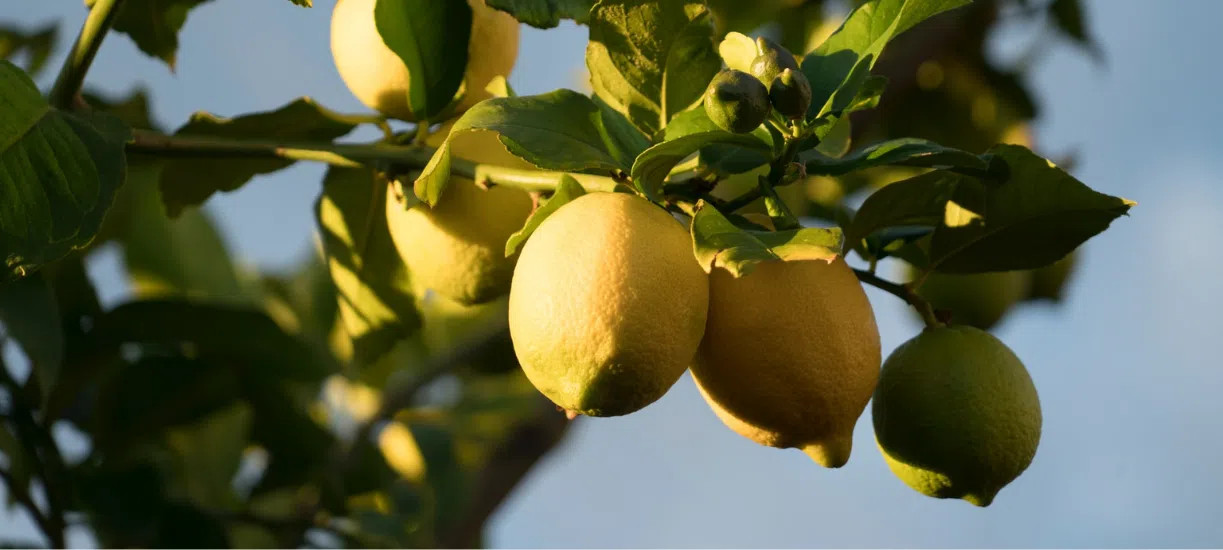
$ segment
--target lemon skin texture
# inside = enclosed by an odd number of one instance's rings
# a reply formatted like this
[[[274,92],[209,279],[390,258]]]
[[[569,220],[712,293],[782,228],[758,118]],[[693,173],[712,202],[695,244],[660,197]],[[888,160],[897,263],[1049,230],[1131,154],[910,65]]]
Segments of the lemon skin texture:
[[[395,193],[393,186],[388,186],[387,217],[393,243],[407,267],[415,285],[433,290],[448,299],[463,305],[485,303],[507,294],[517,256],[505,257],[505,243],[511,235],[522,228],[533,207],[533,201],[527,193],[519,189],[501,186],[485,189],[478,186],[471,179],[452,176],[436,205],[432,207],[421,203],[406,209]],[[468,160],[517,168],[526,168],[531,166],[509,153],[492,131],[467,132],[452,140],[452,154]],[[431,145],[439,145],[449,131],[448,126],[426,141]]]
[[[916,293],[929,301],[934,308],[951,312],[951,324],[966,325],[986,330],[995,327],[1017,303],[1027,295],[1030,274],[1025,271],[1011,271],[974,274],[957,274],[931,273]],[[909,280],[918,274],[916,270],[910,269]]]
[[[331,48],[335,65],[342,79],[353,94],[365,105],[389,117],[413,122],[418,119],[408,106],[407,99],[411,81],[407,68],[396,54],[386,46],[377,30],[374,15],[376,0],[338,0],[332,13],[331,26]],[[509,76],[517,59],[519,40],[519,24],[512,16],[488,7],[483,0],[467,0],[473,11],[473,19],[467,66],[465,72],[466,95],[457,108],[460,113],[491,95],[484,89],[495,76]]]
[[[693,377],[702,395],[720,419],[734,431],[762,445],[783,448],[799,448],[824,467],[840,467],[848,461],[852,446],[852,433],[876,386],[881,358],[879,333],[870,303],[856,276],[842,258],[830,263],[818,260],[761,263],[750,273],[737,279],[719,267],[710,275],[710,311],[697,363],[692,368]]]
[[[1030,376],[1018,357],[1002,342],[987,332],[966,326],[927,329],[895,350],[885,362],[871,409],[877,444],[894,474],[916,491],[935,498],[959,498],[981,507],[988,506],[1002,488],[1018,477],[1031,464],[1039,443],[1042,419],[1038,396]]]
[[[513,276],[509,306],[509,326],[514,349],[525,374],[538,390],[567,412],[591,416],[619,416],[640,410],[663,396],[691,364],[704,331],[709,295],[708,278],[694,258],[691,239],[687,230],[666,211],[636,196],[618,193],[589,193],[561,207],[541,224],[526,243]]]

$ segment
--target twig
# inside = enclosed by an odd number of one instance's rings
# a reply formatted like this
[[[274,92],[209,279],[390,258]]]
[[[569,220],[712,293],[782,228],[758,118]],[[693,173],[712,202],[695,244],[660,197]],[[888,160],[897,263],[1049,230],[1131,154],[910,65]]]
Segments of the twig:
[[[65,478],[66,468],[57,446],[47,430],[34,419],[31,408],[27,404],[21,387],[12,376],[2,358],[0,358],[0,383],[9,391],[12,404],[11,418],[18,432],[19,438],[24,445],[38,476],[43,482],[47,498],[48,510],[39,524],[53,547],[60,548],[65,547],[64,533],[66,525],[63,487],[58,483]],[[41,513],[30,499],[28,506],[36,517]],[[15,487],[10,476],[6,478],[11,490]]]
[[[861,282],[869,284],[896,296],[915,308],[922,317],[928,327],[935,328],[943,325],[937,318],[930,303],[915,293],[910,287],[883,279],[869,271],[854,269],[855,274]]]
[[[124,0],[96,0],[54,83],[49,96],[52,105],[62,108],[71,107],[84,81],[86,75],[105,37],[113,24]]]
[[[4,482],[11,497],[19,504],[26,508],[35,522],[47,537],[53,548],[65,548],[62,538],[58,540],[52,535],[55,531],[48,517],[36,505],[28,491],[22,489],[16,482],[9,471],[0,470],[0,477]]]

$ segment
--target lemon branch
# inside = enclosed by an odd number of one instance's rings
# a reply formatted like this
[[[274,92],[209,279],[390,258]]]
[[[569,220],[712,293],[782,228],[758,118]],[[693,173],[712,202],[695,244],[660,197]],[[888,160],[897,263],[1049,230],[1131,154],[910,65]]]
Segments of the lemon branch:
[[[106,35],[113,25],[124,0],[96,0],[93,5],[81,30],[58,74],[49,95],[50,102],[57,107],[66,108],[71,106],[84,81],[86,75]]]
[[[873,286],[900,298],[917,310],[928,327],[935,328],[943,325],[936,316],[930,303],[914,292],[909,286],[892,282],[884,279],[870,271],[854,269],[855,274],[861,282]]]
[[[375,164],[388,164],[413,170],[422,170],[428,165],[436,150],[428,147],[385,144],[285,143],[272,141],[235,139],[200,136],[170,136],[147,130],[133,130],[133,140],[127,146],[128,152],[175,158],[272,158],[318,162],[341,167],[360,167]],[[497,165],[476,163],[452,156],[450,167],[452,174],[488,184],[514,187],[534,192],[555,190],[565,173],[552,171],[513,169]],[[588,191],[614,191],[616,180],[609,176],[569,173]]]

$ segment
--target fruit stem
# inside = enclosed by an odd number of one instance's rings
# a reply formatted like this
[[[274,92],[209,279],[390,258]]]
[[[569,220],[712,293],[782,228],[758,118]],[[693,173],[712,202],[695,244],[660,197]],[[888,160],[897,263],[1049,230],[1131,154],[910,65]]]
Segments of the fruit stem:
[[[424,147],[402,146],[381,143],[361,144],[305,143],[288,143],[254,140],[243,140],[197,136],[170,136],[147,130],[133,130],[133,140],[127,146],[128,153],[140,153],[174,158],[273,158],[326,163],[335,166],[355,168],[378,162],[385,162],[422,171],[428,164],[436,149]],[[451,172],[456,175],[491,184],[520,188],[529,191],[551,191],[557,187],[564,172],[511,169],[495,165],[474,163],[460,158],[451,158]],[[612,177],[570,173],[587,191],[612,192],[617,183]]]
[[[105,37],[115,21],[124,0],[96,0],[92,7],[80,32],[60,70],[49,94],[49,102],[59,108],[70,108],[82,86],[86,75]]]
[[[870,271],[854,269],[855,274],[861,282],[873,286],[900,298],[918,311],[928,328],[936,328],[944,326],[937,318],[930,303],[921,297],[909,286],[896,283],[884,279]]]

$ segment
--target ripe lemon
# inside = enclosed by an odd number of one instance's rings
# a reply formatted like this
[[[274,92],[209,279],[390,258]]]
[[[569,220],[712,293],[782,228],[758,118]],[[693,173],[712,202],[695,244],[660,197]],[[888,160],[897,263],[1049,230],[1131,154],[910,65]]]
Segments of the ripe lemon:
[[[1026,271],[1011,271],[974,274],[959,274],[931,273],[916,293],[930,302],[935,309],[951,311],[951,324],[966,325],[986,330],[995,326],[1027,292],[1029,275]],[[915,269],[909,268],[910,279],[918,274]]]
[[[563,206],[544,221],[526,243],[514,273],[509,306],[509,325],[515,352],[528,379],[546,396],[566,411],[592,416],[614,416],[632,413],[658,400],[690,366],[704,331],[709,294],[707,277],[694,258],[691,238],[683,226],[662,209],[638,197],[617,193],[589,193]]]
[[[961,498],[977,506],[989,506],[999,490],[1019,476],[1030,465],[1039,444],[1042,418],[1037,392],[1024,365],[1006,345],[989,333],[970,327],[929,328],[896,349],[885,362],[871,409],[877,443],[894,474],[918,492],[936,498]]]
[[[406,67],[398,56],[386,46],[377,30],[374,15],[376,0],[338,0],[332,14],[331,27],[331,48],[335,64],[342,79],[351,91],[363,104],[390,117],[415,122],[418,118],[408,109],[407,96],[411,81]],[[489,97],[485,89],[494,76],[509,76],[517,58],[519,37],[519,24],[512,16],[488,7],[483,0],[467,0],[473,11],[473,19],[468,60],[465,75],[466,95],[458,107],[460,112]]]
[[[431,208],[422,202],[406,210],[389,185],[386,214],[393,242],[417,286],[431,289],[449,299],[464,305],[484,303],[507,294],[516,257],[505,257],[505,243],[511,235],[522,228],[532,209],[532,200],[527,193],[519,189],[501,186],[483,189],[467,178],[451,177],[437,204]],[[466,132],[452,140],[452,154],[471,161],[518,168],[532,167],[508,152],[492,131]],[[450,130],[446,126],[427,140],[427,144],[438,146]]]
[[[764,262],[751,273],[737,279],[721,268],[710,275],[710,309],[699,357],[691,371],[700,391],[719,418],[734,431],[762,445],[783,448],[800,448],[825,468],[845,465],[851,452],[853,428],[875,389],[881,358],[880,339],[872,308],[859,282],[842,258],[831,263],[820,261]]]

